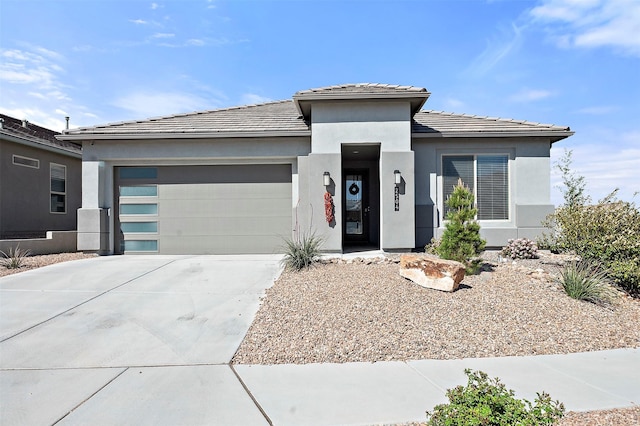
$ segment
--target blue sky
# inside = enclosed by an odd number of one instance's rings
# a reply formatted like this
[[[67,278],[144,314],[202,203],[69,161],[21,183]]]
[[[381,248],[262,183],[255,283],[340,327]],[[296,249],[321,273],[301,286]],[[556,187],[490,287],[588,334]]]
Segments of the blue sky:
[[[171,1],[2,0],[0,7],[0,111],[60,131],[68,114],[74,127],[291,98],[295,91],[336,84],[369,82],[421,86],[432,92],[425,109],[511,118],[570,126],[577,134],[554,145],[551,160],[556,161],[566,149],[573,150],[573,169],[587,179],[587,191],[596,201],[618,186],[621,199],[639,201],[633,194],[640,189],[640,0],[504,0],[342,1],[193,0]],[[552,202],[560,204],[559,175],[552,174]]]

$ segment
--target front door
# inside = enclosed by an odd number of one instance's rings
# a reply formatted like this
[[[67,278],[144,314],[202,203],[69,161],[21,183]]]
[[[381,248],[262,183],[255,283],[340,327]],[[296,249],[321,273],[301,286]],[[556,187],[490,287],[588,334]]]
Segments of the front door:
[[[345,207],[343,229],[344,230],[343,241],[354,243],[369,243],[369,215],[370,211],[368,191],[369,191],[369,174],[367,169],[345,169],[343,175],[343,188],[344,200],[343,204]]]

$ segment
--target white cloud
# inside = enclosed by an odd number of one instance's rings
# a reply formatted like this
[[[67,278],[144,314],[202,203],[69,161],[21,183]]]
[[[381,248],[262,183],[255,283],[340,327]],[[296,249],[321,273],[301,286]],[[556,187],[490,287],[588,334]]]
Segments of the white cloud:
[[[549,97],[553,96],[553,92],[547,90],[535,89],[524,89],[508,98],[514,102],[529,102],[541,100]]]
[[[459,111],[464,108],[466,104],[462,101],[458,99],[449,97],[444,100],[444,103],[447,109],[450,110],[455,111]]]
[[[60,131],[64,129],[66,125],[64,118],[64,115],[57,116],[53,116],[49,113],[38,108],[0,108],[0,111],[5,114],[20,119],[26,119],[30,122],[54,131]]]
[[[171,33],[157,33],[153,35],[152,34],[152,38],[171,38],[175,37],[175,34]]]
[[[266,97],[256,94],[251,93],[247,93],[242,95],[241,99],[241,103],[244,105],[255,104],[260,104],[270,102],[273,100],[270,98]]]
[[[499,36],[488,41],[485,50],[478,56],[474,60],[466,72],[476,75],[484,75],[492,69],[512,52],[518,49],[522,42],[522,31],[517,25],[513,24],[508,28],[501,29]]]
[[[163,7],[157,3],[154,2],[153,4],[152,2],[150,8],[153,10],[155,10],[161,7]]]
[[[134,20],[130,20],[128,21],[137,25],[144,25],[148,24],[148,22],[144,20],[140,19],[136,19]]]
[[[215,107],[210,100],[204,98],[198,95],[186,92],[155,92],[134,92],[123,96],[112,102],[112,105],[128,111],[132,114],[133,118],[144,118],[171,115],[178,113],[189,112],[210,109]]]
[[[636,0],[543,0],[541,4],[530,10],[529,14],[534,23],[548,24],[547,28],[551,33],[553,39],[559,47],[568,48],[578,47],[585,48],[610,47],[619,52],[640,57],[640,2]]]
[[[63,86],[58,80],[58,75],[64,72],[64,69],[56,63],[41,55],[31,52],[15,49],[1,49],[0,56],[3,60],[0,64],[0,80],[12,84],[30,85],[39,89],[57,90]],[[61,56],[45,49],[35,49],[45,53],[51,58],[60,58]]]

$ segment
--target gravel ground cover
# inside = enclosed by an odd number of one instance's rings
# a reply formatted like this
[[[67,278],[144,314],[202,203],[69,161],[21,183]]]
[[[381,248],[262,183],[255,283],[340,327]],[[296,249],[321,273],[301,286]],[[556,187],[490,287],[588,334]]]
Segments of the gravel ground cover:
[[[568,298],[552,277],[560,271],[556,258],[489,264],[488,270],[478,275],[465,277],[459,290],[449,293],[423,288],[399,276],[399,265],[392,259],[377,263],[370,260],[322,264],[300,272],[285,271],[267,294],[248,333],[233,359],[238,364],[319,363],[367,362],[420,359],[441,359],[569,353],[640,346],[640,301],[621,294],[609,308]]]
[[[258,314],[232,362],[238,364],[261,364],[435,359],[568,353],[640,346],[640,301],[621,294],[612,306],[604,307],[570,299],[553,280],[569,257],[542,254],[540,259],[501,263],[496,252],[487,252],[482,256],[488,262],[480,275],[465,277],[460,289],[452,294],[424,289],[399,276],[398,257],[387,258],[383,262],[359,259],[321,264],[301,272],[285,271],[266,295]],[[567,413],[558,426],[635,426],[640,424],[640,406],[619,409]]]
[[[67,253],[43,255],[29,256],[24,259],[24,264],[21,268],[11,269],[5,268],[4,266],[0,266],[0,277],[1,277],[49,265],[62,262],[92,257],[97,256],[94,254],[85,254],[81,252],[75,253]]]

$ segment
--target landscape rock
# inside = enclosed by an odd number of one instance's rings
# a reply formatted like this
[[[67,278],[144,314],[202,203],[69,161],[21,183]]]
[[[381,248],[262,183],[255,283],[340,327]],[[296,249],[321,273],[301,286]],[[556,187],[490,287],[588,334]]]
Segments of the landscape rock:
[[[443,291],[452,292],[458,288],[465,275],[465,266],[459,262],[437,258],[436,256],[425,255],[407,254],[400,257],[400,275],[423,287],[435,289]]]

